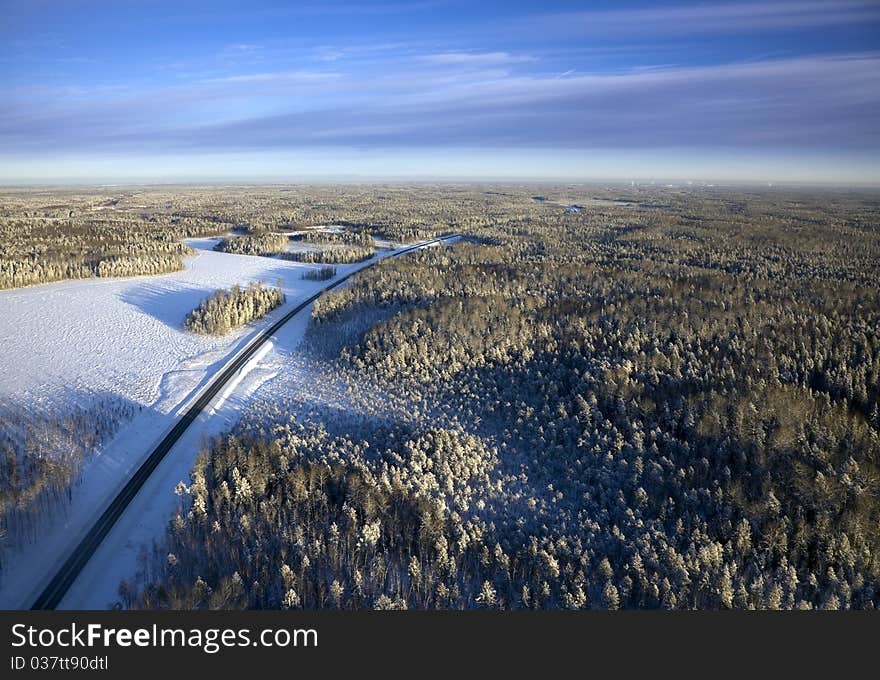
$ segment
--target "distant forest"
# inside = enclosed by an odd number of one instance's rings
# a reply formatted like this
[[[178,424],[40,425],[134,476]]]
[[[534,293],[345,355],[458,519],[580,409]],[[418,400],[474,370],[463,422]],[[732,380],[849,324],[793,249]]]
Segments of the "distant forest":
[[[465,242],[383,262],[317,302],[299,361],[312,370],[283,395],[263,395],[232,432],[209,442],[201,454],[166,538],[119,591],[125,606],[172,608],[546,608],[795,609],[876,608],[880,601],[880,200],[876,194],[715,189],[541,188],[542,202],[523,188],[447,187],[431,195],[435,218],[429,231],[422,223],[424,190],[414,188],[397,221],[371,220],[373,233],[405,238],[437,231],[464,231]],[[351,206],[369,200],[352,188]],[[353,206],[350,224],[363,221]]]
[[[0,188],[0,290],[69,279],[162,274],[183,269],[183,258],[196,253],[181,242],[182,238],[235,234],[223,240],[217,250],[242,254],[275,255],[284,251],[288,237],[278,232],[302,230],[332,224],[346,227],[342,235],[312,231],[308,240],[326,247],[319,250],[330,253],[337,245],[372,249],[372,235],[401,243],[439,234],[438,224],[476,225],[489,206],[483,205],[483,196],[464,188],[450,187],[437,191],[430,187],[377,187],[378,192],[344,187],[137,187],[96,189],[24,189]],[[332,263],[357,262],[369,256],[365,252],[343,249],[346,254],[310,256],[310,261]],[[460,208],[470,206],[480,212],[468,217]]]

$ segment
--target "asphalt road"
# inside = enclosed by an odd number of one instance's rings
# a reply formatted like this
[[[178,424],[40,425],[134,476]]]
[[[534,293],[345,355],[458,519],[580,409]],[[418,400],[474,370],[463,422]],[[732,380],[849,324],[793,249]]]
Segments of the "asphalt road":
[[[308,298],[263,332],[253,341],[208,385],[200,396],[150,454],[109,505],[73,551],[32,605],[31,610],[55,609],[67,591],[121,515],[149,477],[185,431],[209,404],[230,379],[238,372],[265,342],[292,318],[301,312],[326,292],[340,285],[359,272],[373,266],[381,260],[377,260],[336,280]],[[425,241],[402,249],[390,257],[394,257],[458,236],[452,234]]]

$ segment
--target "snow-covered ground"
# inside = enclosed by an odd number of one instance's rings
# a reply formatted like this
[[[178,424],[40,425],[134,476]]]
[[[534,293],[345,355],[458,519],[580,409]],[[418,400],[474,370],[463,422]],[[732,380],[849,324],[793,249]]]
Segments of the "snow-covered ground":
[[[273,336],[270,347],[266,346],[244,367],[242,377],[229,385],[188,429],[153,473],[112,529],[62,600],[59,609],[107,609],[119,601],[118,588],[121,581],[133,579],[140,567],[140,554],[164,538],[166,528],[180,501],[174,490],[179,482],[190,483],[190,472],[203,440],[231,429],[254,394],[262,386],[269,387],[285,363],[285,357],[299,345],[304,335],[311,311],[311,305],[285,325]]]
[[[199,251],[182,272],[152,277],[75,281],[0,292],[0,304],[4,311],[0,334],[0,344],[7,353],[5,370],[0,376],[0,396],[13,402],[62,405],[74,394],[115,394],[136,404],[136,416],[84,466],[81,484],[75,488],[68,511],[41,532],[40,539],[7,556],[0,584],[0,609],[28,606],[49,576],[185,408],[216,372],[264,327],[326,284],[300,278],[310,266],[271,258],[218,253],[210,249],[219,239],[198,239],[187,242]],[[277,370],[277,361],[301,340],[309,315],[306,309],[273,337],[273,346],[247,364],[242,375],[186,433],[154,473],[61,603],[67,608],[103,608],[115,601],[119,581],[135,573],[139,548],[160,538],[177,501],[173,491],[177,482],[187,480],[203,436],[219,433],[233,424],[245,399]],[[274,286],[279,280],[288,302],[265,318],[222,338],[199,336],[182,331],[183,316],[215,289],[260,280]],[[339,276],[370,263],[338,266]]]
[[[181,394],[193,389],[211,366],[222,361],[229,351],[255,330],[252,326],[219,339],[184,332],[182,326],[185,315],[218,288],[260,280],[274,286],[280,278],[289,305],[320,288],[322,284],[301,279],[305,265],[260,257],[219,253],[206,249],[188,261],[184,271],[168,275],[122,279],[92,279],[44,285],[0,292],[0,307],[4,309],[0,338],[7,359],[0,377],[0,395],[12,400],[57,400],[72,390],[109,392],[167,413]],[[217,240],[201,239],[189,242],[208,249]]]

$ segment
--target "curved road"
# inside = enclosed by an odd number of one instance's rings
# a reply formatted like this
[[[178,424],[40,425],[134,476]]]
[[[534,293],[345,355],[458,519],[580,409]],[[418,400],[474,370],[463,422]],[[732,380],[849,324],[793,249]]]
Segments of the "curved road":
[[[181,436],[224,386],[247,362],[266,341],[291,319],[316,300],[324,293],[338,286],[356,274],[373,266],[381,260],[376,260],[336,280],[308,298],[259,335],[208,385],[200,396],[150,454],[113,500],[77,546],[32,605],[31,610],[55,609],[65,594],[106,536],[145,482]],[[455,237],[459,234],[449,234],[403,248],[388,257],[395,257]]]

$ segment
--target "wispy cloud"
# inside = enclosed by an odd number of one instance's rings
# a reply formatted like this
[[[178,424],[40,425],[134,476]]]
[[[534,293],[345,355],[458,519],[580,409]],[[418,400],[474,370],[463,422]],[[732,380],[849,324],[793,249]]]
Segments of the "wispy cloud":
[[[434,9],[448,5],[453,4],[456,0],[408,0],[404,2],[338,2],[292,3],[287,11],[291,13],[312,14],[343,15],[358,15],[362,14],[373,15],[396,14],[410,12],[420,12]]]
[[[505,52],[445,52],[417,56],[417,59],[425,63],[447,66],[476,66],[480,67],[522,63],[536,61],[536,57],[525,55],[518,55]]]
[[[412,45],[403,42],[375,43],[339,46],[323,45],[311,50],[308,55],[309,59],[317,61],[336,61],[353,58],[360,60],[390,53],[405,54],[412,50]]]
[[[226,46],[225,51],[236,54],[252,54],[262,49],[262,45],[247,43],[236,43]]]
[[[521,30],[547,35],[570,36],[673,35],[705,35],[744,32],[787,30],[880,22],[880,5],[874,0],[782,0],[757,1],[753,0],[744,2],[685,4],[659,7],[644,7],[541,14],[512,22]]]
[[[829,148],[880,151],[880,54],[863,54],[840,57],[812,57],[710,66],[633,69],[612,74],[507,74],[490,70],[438,72],[436,65],[402,71],[368,83],[346,73],[279,72],[238,75],[137,94],[112,94],[70,105],[60,100],[38,109],[14,102],[0,103],[0,146],[8,150],[103,149],[149,151],[179,150],[206,151],[316,147],[396,148],[452,145],[480,147],[586,149],[597,148],[646,149],[670,147]],[[284,82],[294,83],[292,99],[274,100],[264,112],[252,104],[256,85],[274,94]]]
[[[251,0],[246,4],[214,0],[87,1],[91,12],[82,12],[82,2],[30,1],[9,4],[0,24],[0,155],[8,169],[11,157],[42,159],[47,168],[61,155],[139,158],[164,154],[180,158],[284,153],[290,158],[309,148],[342,158],[346,149],[371,155],[381,167],[384,151],[411,157],[413,166],[430,166],[451,148],[490,148],[492,158],[525,157],[542,150],[552,166],[557,157],[598,157],[602,149],[632,157],[679,158],[706,149],[750,150],[754,157],[815,152],[815,156],[880,159],[880,0],[617,0],[548,0],[543,3],[465,3],[461,0],[303,0]]]
[[[204,79],[203,83],[220,84],[226,83],[231,84],[277,83],[286,82],[312,82],[338,79],[342,75],[334,72],[318,71],[283,71],[279,72],[267,72],[233,75]]]

